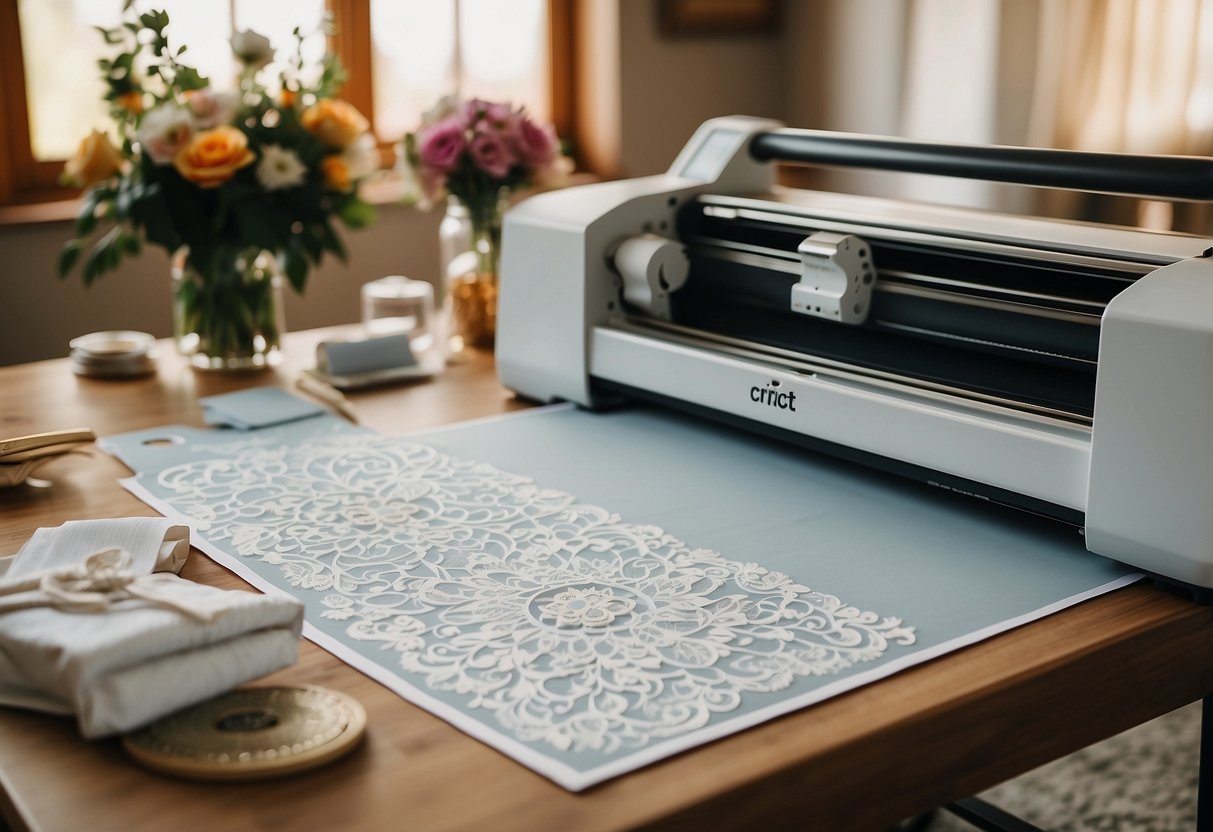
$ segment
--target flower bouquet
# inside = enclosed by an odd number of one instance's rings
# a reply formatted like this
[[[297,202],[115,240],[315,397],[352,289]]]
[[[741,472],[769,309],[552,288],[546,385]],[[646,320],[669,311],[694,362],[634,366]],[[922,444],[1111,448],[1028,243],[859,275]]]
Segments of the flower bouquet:
[[[201,368],[252,368],[276,361],[282,328],[279,273],[299,292],[327,252],[345,259],[344,246],[334,227],[334,217],[350,228],[364,227],[374,219],[374,210],[357,196],[356,183],[379,166],[379,154],[365,118],[350,104],[334,97],[345,76],[335,56],[327,55],[318,67],[305,67],[301,47],[307,36],[295,29],[295,49],[280,76],[281,92],[273,96],[259,77],[274,55],[267,38],[249,31],[234,35],[231,45],[242,66],[236,91],[220,92],[181,59],[187,47],[172,48],[165,33],[169,18],[162,10],[135,15],[128,0],[122,26],[99,31],[118,54],[99,62],[117,135],[117,145],[105,132],[93,131],[64,169],[63,182],[86,188],[72,238],[63,248],[58,267],[64,277],[80,262],[86,286],[140,250],[146,241],[163,247],[173,255],[175,333],[179,349]],[[95,243],[89,244],[102,220],[113,224]]]
[[[553,127],[533,120],[522,108],[478,99],[464,101],[448,96],[424,116],[420,128],[404,137],[404,156],[421,191],[423,202],[431,203],[446,194],[457,203],[470,220],[470,246],[474,256],[466,272],[444,276],[449,280],[448,297],[453,351],[465,344],[492,347],[496,325],[496,306],[502,214],[509,195],[522,188],[550,188],[562,185],[573,165],[562,153]]]

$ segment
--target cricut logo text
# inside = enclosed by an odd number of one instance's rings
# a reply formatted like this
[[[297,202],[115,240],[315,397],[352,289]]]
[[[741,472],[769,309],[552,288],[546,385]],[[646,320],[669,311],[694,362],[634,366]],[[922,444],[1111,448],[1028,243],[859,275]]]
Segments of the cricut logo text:
[[[795,403],[796,395],[794,391],[779,391],[781,383],[777,380],[773,380],[763,387],[753,386],[750,391],[751,401],[784,410],[796,411]]]

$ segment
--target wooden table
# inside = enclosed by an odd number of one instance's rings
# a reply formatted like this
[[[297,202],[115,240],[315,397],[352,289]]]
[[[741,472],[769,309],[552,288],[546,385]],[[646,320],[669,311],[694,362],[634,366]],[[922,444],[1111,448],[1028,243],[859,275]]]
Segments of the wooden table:
[[[58,830],[222,829],[227,830],[365,829],[588,830],[652,828],[879,830],[904,817],[979,790],[1213,692],[1213,610],[1141,585],[1121,590],[856,691],[689,752],[578,794],[571,794],[392,693],[308,642],[297,666],[266,678],[266,683],[322,685],[346,691],[365,703],[371,721],[366,742],[348,758],[328,767],[288,779],[243,785],[198,784],[148,773],[127,760],[117,742],[84,743],[69,720],[10,710],[0,711],[0,808],[13,827]],[[319,331],[289,336],[287,362],[275,371],[245,376],[215,376],[187,371],[165,345],[158,376],[130,382],[75,378],[65,359],[0,369],[0,436],[83,425],[104,435],[170,423],[201,424],[196,398],[257,384],[287,385],[310,360]],[[0,490],[0,555],[14,552],[35,529],[73,519],[153,513],[117,485],[126,468],[97,450],[92,456],[58,459],[40,471],[54,487]],[[352,395],[365,424],[391,435],[524,407],[496,383],[490,355],[475,354],[433,382]],[[194,551],[183,575],[225,587],[244,586],[240,580]]]

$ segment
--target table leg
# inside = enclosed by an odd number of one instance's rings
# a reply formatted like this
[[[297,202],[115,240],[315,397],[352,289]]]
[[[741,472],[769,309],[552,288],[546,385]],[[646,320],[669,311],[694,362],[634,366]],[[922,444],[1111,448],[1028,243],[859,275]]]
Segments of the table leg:
[[[1213,694],[1202,700],[1202,707],[1196,826],[1196,832],[1213,832]],[[1039,828],[979,798],[969,797],[954,802],[941,808],[962,819],[983,832],[1042,832]]]
[[[1213,785],[1209,782],[1213,777],[1213,694],[1202,699],[1200,751],[1198,783],[1197,821],[1196,826],[1197,832],[1213,832]]]
[[[983,832],[1044,832],[1040,828],[977,797],[967,797],[946,805],[944,809]]]

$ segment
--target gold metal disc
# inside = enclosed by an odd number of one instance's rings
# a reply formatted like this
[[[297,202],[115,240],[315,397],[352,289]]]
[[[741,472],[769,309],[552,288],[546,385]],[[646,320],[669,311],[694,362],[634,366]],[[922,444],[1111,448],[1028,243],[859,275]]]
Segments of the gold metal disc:
[[[122,738],[127,752],[140,763],[155,770],[193,779],[218,780],[247,780],[279,776],[316,767],[344,755],[355,746],[365,731],[366,714],[361,704],[346,694],[315,686],[298,687],[258,687],[238,689],[167,716]]]

